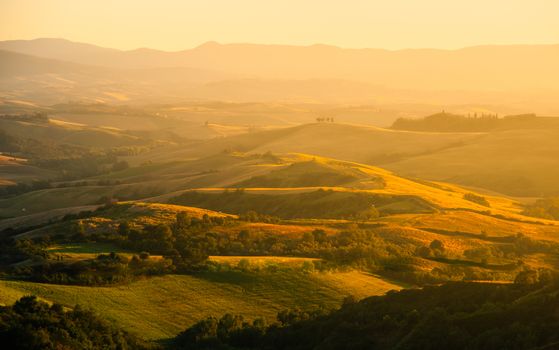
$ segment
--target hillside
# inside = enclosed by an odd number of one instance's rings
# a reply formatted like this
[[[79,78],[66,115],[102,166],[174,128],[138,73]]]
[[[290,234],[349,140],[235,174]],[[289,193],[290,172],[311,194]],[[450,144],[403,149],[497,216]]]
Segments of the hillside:
[[[95,239],[121,231],[119,225],[125,220],[132,229],[174,224],[178,213],[186,213],[188,217],[197,219],[227,217],[233,219],[211,227],[208,231],[221,242],[227,238],[237,241],[246,236],[256,246],[270,242],[279,256],[264,256],[257,250],[250,255],[211,256],[208,260],[218,264],[208,270],[192,274],[145,277],[124,285],[104,286],[76,286],[7,280],[0,282],[0,303],[11,303],[21,296],[32,293],[45,300],[71,307],[77,303],[92,307],[101,315],[117,322],[125,329],[148,339],[172,338],[180,331],[209,316],[219,317],[226,312],[242,315],[250,320],[261,316],[273,322],[276,313],[284,309],[298,307],[307,310],[319,307],[337,308],[344,297],[351,295],[357,299],[373,295],[381,295],[391,289],[401,289],[400,285],[385,277],[409,278],[412,273],[420,280],[429,276],[438,280],[485,279],[510,282],[520,270],[543,268],[556,269],[555,254],[558,230],[556,225],[517,221],[464,210],[427,213],[390,215],[366,221],[324,220],[317,219],[282,221],[274,224],[238,221],[235,217],[197,208],[155,203],[126,202],[95,210],[86,215],[70,216],[61,221],[18,234],[18,239],[50,237],[55,240],[73,238],[76,225],[82,226],[89,243],[63,243],[49,247],[55,260],[62,256],[67,263],[89,259],[110,252],[131,256],[135,253]],[[326,233],[323,243],[331,249],[340,245],[339,252],[326,250],[325,261],[340,261],[341,265],[335,269],[319,270],[320,258],[293,257],[289,250],[281,252],[299,242],[297,247],[312,247],[302,243],[321,231]],[[388,254],[386,264],[375,267],[383,274],[383,279],[358,271],[348,271],[343,262],[351,261],[359,246],[345,245],[353,239],[364,239],[360,245],[372,244],[376,249],[359,253],[366,257]],[[432,251],[429,255],[420,255],[419,246]],[[150,258],[157,262],[162,257],[152,254]],[[441,248],[434,248],[433,242],[440,242]],[[317,267],[310,270],[308,262]],[[493,205],[498,206],[498,201],[492,200]],[[357,260],[363,270],[364,263]]]
[[[3,83],[0,92],[0,98],[4,100],[24,101],[46,105],[76,101],[92,103],[124,103],[129,101],[144,102],[149,98],[158,102],[177,101],[177,95],[179,91],[210,82],[234,78],[234,75],[216,72],[211,70],[195,69],[184,67],[165,67],[149,69],[130,69],[105,67],[95,63],[91,64],[70,62],[64,57],[56,59],[34,56],[0,49],[0,61],[2,65],[0,69],[0,77]]]
[[[264,317],[270,322],[274,321],[276,313],[286,308],[297,307],[309,308],[322,306],[332,308],[338,307],[345,296],[354,295],[361,297],[380,294],[400,287],[370,276],[356,272],[340,273],[319,273],[308,275],[298,272],[281,272],[273,274],[258,275],[239,272],[224,272],[222,273],[207,273],[191,276],[171,275],[137,282],[127,286],[106,288],[52,285],[13,281],[0,281],[0,303],[10,304],[23,295],[34,294],[45,300],[71,307],[77,304],[93,308],[101,315],[116,322],[125,329],[145,339],[158,340],[173,337],[181,330],[208,316],[218,316],[225,312],[245,315],[249,319]]]
[[[35,350],[559,350],[559,25],[559,1],[289,1],[140,1],[0,1],[0,350]]]
[[[519,203],[504,197],[475,194],[458,186],[403,178],[381,168],[304,154],[260,154],[223,153],[206,158],[134,167],[85,181],[118,180],[122,184],[86,185],[42,190],[3,200],[2,205],[15,213],[25,206],[28,215],[0,222],[3,242],[10,242],[20,249],[29,245],[45,256],[40,258],[23,249],[24,259],[1,267],[15,276],[0,283],[0,303],[10,303],[31,292],[44,300],[72,307],[77,303],[94,308],[102,316],[115,321],[125,329],[150,340],[167,339],[208,316],[220,317],[225,312],[241,315],[249,321],[262,316],[272,323],[277,313],[285,309],[337,308],[347,296],[352,300],[385,293],[402,285],[423,285],[448,281],[498,281],[508,284],[524,271],[545,269],[556,272],[559,227],[554,221],[524,217]],[[159,190],[167,194],[150,197],[149,202],[135,201],[110,203],[100,206],[76,207],[79,203],[92,201],[105,192],[108,196],[126,185],[135,196],[150,183],[160,183]],[[204,265],[183,270],[177,248],[186,254],[196,249],[205,249]],[[189,183],[230,184],[229,192],[222,187],[207,187],[169,192],[172,186],[184,186]],[[102,276],[107,268],[116,282],[92,282],[87,276]],[[283,186],[308,185],[304,187],[234,187],[242,185],[273,185],[276,180]],[[163,269],[135,273],[137,264]],[[324,182],[318,187],[308,179],[313,174]],[[0,255],[5,262],[15,258],[1,250]],[[104,261],[111,261],[119,267],[113,271]],[[485,199],[477,203],[465,194]],[[191,172],[193,178],[185,180],[184,172]],[[171,205],[163,202],[172,202],[194,206]],[[381,215],[360,215],[365,211]],[[169,251],[164,242],[176,248]],[[56,212],[55,206],[67,206]]]
[[[371,150],[380,158],[402,161],[453,152],[507,133],[521,133],[525,129],[483,133],[413,132],[330,123],[319,123],[179,144],[168,142],[114,157],[104,171],[6,195],[0,201],[0,270],[6,278],[0,282],[0,302],[8,304],[29,293],[71,308],[77,303],[88,306],[144,339],[162,341],[208,317],[220,317],[224,312],[241,315],[250,321],[264,316],[271,324],[282,310],[334,309],[348,302],[408,286],[424,286],[452,281],[490,281],[508,284],[524,274],[553,274],[558,270],[559,228],[557,221],[525,216],[523,203],[515,199],[448,183],[403,176],[378,166],[321,156],[320,152],[337,154],[343,157],[371,157]],[[9,121],[9,132],[21,138],[28,124],[30,137],[55,143],[54,135],[69,142],[84,142],[84,150],[94,150],[97,141],[110,136],[117,147],[127,147],[146,140],[128,131],[43,118],[22,121],[21,116]],[[267,150],[301,148],[315,153],[277,153]],[[26,166],[23,159],[5,158],[8,166]],[[90,133],[88,138],[75,137],[81,132]],[[130,166],[114,167],[122,160]]]
[[[122,131],[110,128],[96,127],[89,127],[84,125],[62,121],[51,118],[44,120],[37,118],[22,119],[20,120],[0,117],[0,126],[4,132],[15,138],[24,139],[32,139],[54,143],[99,148],[107,148],[123,146],[129,146],[145,144],[146,140],[140,138]]]
[[[554,122],[543,126],[525,127],[484,132],[437,132],[403,131],[345,124],[317,123],[288,128],[254,133],[207,141],[188,148],[171,148],[146,154],[130,161],[143,162],[149,159],[156,161],[167,161],[183,158],[197,158],[203,155],[229,151],[264,153],[270,151],[276,153],[287,153],[294,152],[311,154],[378,166],[394,171],[401,175],[429,180],[442,181],[491,190],[510,195],[532,197],[557,194],[554,178],[558,177],[555,154],[559,149],[559,129]]]
[[[549,301],[556,301],[557,285],[554,281],[523,285],[475,284],[453,284],[391,293],[385,296],[368,298],[359,302],[348,302],[339,310],[330,314],[309,315],[304,313],[294,313],[285,318],[282,327],[261,327],[246,325],[234,330],[239,333],[259,330],[258,336],[251,338],[225,336],[209,329],[199,327],[204,323],[211,323],[211,319],[204,320],[179,335],[175,340],[178,346],[199,349],[222,346],[233,349],[364,349],[372,346],[376,349],[485,349],[493,348],[539,349],[554,349],[557,345],[558,338],[553,330],[557,324],[557,320],[549,306]]]
[[[459,147],[400,160],[382,165],[387,168],[402,174],[428,179],[446,181],[468,186],[484,188],[515,196],[548,196],[557,194],[556,179],[558,175],[556,160],[552,155],[559,151],[559,129],[555,128],[545,129],[508,130],[486,134],[477,142],[467,143]],[[461,169],[460,173],[455,171]]]
[[[210,193],[226,195],[225,189],[244,188],[247,196],[253,201],[257,198],[263,199],[282,200],[287,207],[298,196],[312,197],[313,193],[320,189],[333,190],[315,198],[331,195],[335,198],[363,198],[362,205],[376,204],[388,213],[400,213],[446,209],[452,210],[460,208],[516,218],[522,209],[520,203],[503,197],[482,195],[489,203],[484,205],[465,199],[466,194],[473,192],[450,184],[428,182],[400,177],[384,169],[357,163],[345,162],[322,157],[299,154],[278,155],[262,154],[221,153],[217,155],[195,160],[141,165],[89,179],[73,185],[69,183],[61,186],[34,191],[0,201],[3,216],[15,216],[40,212],[49,209],[98,204],[103,197],[112,197],[124,200],[148,200],[152,202],[167,202],[176,197],[194,190],[194,198],[203,202],[181,202],[187,205],[204,205],[202,198],[209,198]],[[230,204],[227,208],[237,213],[256,209],[255,202],[247,207]],[[354,207],[343,215],[354,215],[366,208]],[[228,201],[222,202],[217,195],[217,204],[225,205]],[[229,195],[232,199],[237,198],[233,190]],[[207,209],[226,210],[225,206],[214,208]],[[284,183],[273,181],[280,176]],[[332,217],[332,213],[325,212],[326,217]],[[337,208],[334,199],[332,209]],[[330,178],[325,177],[325,172],[330,174]],[[320,201],[314,205],[320,206]]]
[[[158,139],[156,135],[142,134],[105,126],[92,126],[55,119],[44,113],[36,112],[27,114],[12,114],[0,115],[0,192],[2,196],[11,196],[59,186],[54,181],[74,180],[122,168],[128,168],[127,163],[118,159],[119,154],[139,153],[159,145],[169,144],[181,139],[175,135],[166,139]]]
[[[559,73],[554,64],[559,56],[559,47],[555,45],[478,46],[457,50],[442,50],[424,49],[392,51],[376,49],[344,49],[327,45],[296,46],[241,44],[221,44],[210,42],[192,49],[176,52],[163,52],[149,49],[126,51],[109,49],[58,39],[39,39],[30,41],[7,41],[0,43],[2,49],[55,59],[62,59],[85,64],[124,68],[187,67],[215,70],[264,78],[290,79],[328,78],[373,81],[377,84],[401,88],[424,88],[424,81],[430,81],[430,89],[478,89],[483,86],[488,90],[521,85],[526,89],[535,87],[555,89],[554,81]],[[484,61],[484,70],[480,72],[476,63]]]
[[[17,79],[4,80],[0,97],[36,103],[61,103],[70,100],[137,104],[154,103],[176,103],[184,100],[184,96],[194,99],[223,100],[241,102],[290,102],[382,105],[392,109],[395,104],[404,105],[415,104],[432,105],[430,113],[444,106],[454,105],[458,109],[471,104],[491,105],[500,110],[515,110],[521,113],[531,109],[543,113],[558,113],[554,99],[557,91],[555,82],[559,74],[554,64],[559,54],[558,45],[477,46],[456,50],[417,49],[392,51],[377,49],[346,49],[325,45],[297,46],[207,43],[196,48],[173,52],[144,49],[122,51],[59,39],[38,39],[27,41],[21,40],[0,42],[0,50],[4,51],[3,61],[18,70],[28,63],[40,68],[26,66]],[[13,52],[19,55],[15,65],[10,63]],[[77,73],[75,65],[80,65]]]
[[[468,133],[423,133],[391,130],[359,125],[323,123],[313,123],[282,129],[258,132],[204,142],[187,149],[170,149],[145,155],[155,161],[167,161],[179,158],[199,157],[210,154],[215,154],[226,150],[231,151],[264,153],[268,151],[276,153],[304,153],[344,160],[366,163],[372,163],[376,160],[380,161],[432,152],[438,150],[456,146],[468,140],[477,139],[481,135]],[[352,145],[350,149],[339,145]]]
[[[54,172],[47,170],[28,164],[26,159],[10,157],[1,155],[0,158],[0,172],[1,176],[0,181],[0,187],[5,186],[12,186],[18,183],[28,183],[42,179],[46,179],[54,177]]]
[[[298,180],[300,166],[321,169],[325,167],[340,174],[359,174],[358,179],[351,183],[354,188],[330,187],[268,188],[245,188],[241,190],[218,188],[201,188],[175,192],[150,198],[148,204],[136,201],[119,203],[106,209],[95,207],[73,207],[82,202],[94,202],[103,192],[109,195],[122,186],[128,186],[132,192],[147,185],[141,180],[134,184],[101,187],[97,186],[74,187],[37,191],[5,201],[3,213],[21,215],[21,209],[26,208],[27,215],[5,221],[0,226],[4,229],[11,227],[21,232],[18,237],[68,236],[74,234],[76,225],[81,226],[87,235],[117,233],[119,224],[124,220],[134,228],[173,223],[178,212],[185,212],[190,216],[199,218],[204,214],[214,217],[235,217],[224,213],[245,215],[249,211],[280,217],[273,223],[240,223],[213,228],[213,231],[233,236],[244,230],[260,235],[299,239],[317,229],[333,234],[352,228],[356,220],[366,227],[377,227],[374,231],[384,239],[412,250],[436,240],[443,242],[447,252],[456,257],[462,256],[464,251],[484,247],[495,247],[489,249],[515,249],[520,234],[543,243],[541,247],[536,245],[526,262],[535,266],[553,266],[553,260],[547,253],[547,245],[557,241],[558,225],[553,221],[521,216],[522,207],[518,202],[498,196],[476,195],[484,199],[488,204],[480,204],[466,199],[472,192],[452,185],[405,179],[381,169],[363,165],[301,155],[292,155],[282,158],[275,156],[272,165],[269,158],[237,155],[224,155],[190,163],[194,168],[218,160],[233,174],[238,173],[247,181],[258,181],[279,171],[285,181]],[[63,215],[98,208],[81,218],[70,215],[68,220],[57,222]],[[210,176],[215,182],[218,171],[201,176]],[[495,257],[499,262],[506,256],[499,253]],[[261,175],[255,175],[250,168],[257,168]],[[51,210],[59,204],[67,209]],[[165,201],[189,206],[163,204]],[[438,264],[432,261],[427,265],[433,268]],[[55,222],[44,226],[50,219]],[[208,209],[224,212],[219,214]]]
[[[521,130],[544,129],[557,129],[559,126],[559,118],[535,116],[535,114],[509,115],[499,118],[497,114],[476,114],[461,115],[442,112],[417,119],[404,118],[400,118],[394,122],[391,128],[399,130],[435,132],[485,132],[497,130]]]

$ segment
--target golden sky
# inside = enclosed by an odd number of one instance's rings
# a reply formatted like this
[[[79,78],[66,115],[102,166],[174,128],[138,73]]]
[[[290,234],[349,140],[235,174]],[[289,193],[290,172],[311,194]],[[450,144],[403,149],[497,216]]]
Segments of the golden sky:
[[[528,44],[559,43],[559,0],[316,0],[57,0],[0,0],[0,40],[57,37],[123,49],[147,47],[165,50],[179,50],[193,47],[210,40],[226,43],[257,43],[307,45],[318,43],[354,48],[369,47],[393,49],[426,47],[435,48],[455,48],[485,44]]]

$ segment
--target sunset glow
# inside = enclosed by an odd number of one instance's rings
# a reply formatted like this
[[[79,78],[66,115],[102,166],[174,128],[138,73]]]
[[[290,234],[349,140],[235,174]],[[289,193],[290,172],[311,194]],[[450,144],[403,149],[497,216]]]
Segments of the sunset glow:
[[[0,5],[0,40],[46,37],[60,37],[114,48],[129,49],[144,47],[175,51],[193,47],[210,40],[226,43],[245,43],[308,45],[319,43],[354,48],[370,47],[391,49],[414,48],[455,48],[486,44],[539,44],[559,42],[559,2],[552,0],[473,0],[469,1],[445,0],[351,0],[345,1],[323,0],[285,0],[281,1],[243,0],[167,0],[155,1],[137,0],[101,1],[45,0],[1,0]]]

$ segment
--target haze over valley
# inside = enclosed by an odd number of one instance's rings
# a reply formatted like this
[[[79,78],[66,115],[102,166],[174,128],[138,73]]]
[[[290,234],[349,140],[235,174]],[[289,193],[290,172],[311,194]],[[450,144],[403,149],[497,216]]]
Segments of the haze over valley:
[[[2,3],[0,46],[0,342],[9,349],[550,349],[559,345],[559,121],[559,49],[554,4],[545,0],[459,4],[430,0],[417,4],[371,2],[262,4],[255,1],[197,3],[176,1],[98,4],[51,0]]]

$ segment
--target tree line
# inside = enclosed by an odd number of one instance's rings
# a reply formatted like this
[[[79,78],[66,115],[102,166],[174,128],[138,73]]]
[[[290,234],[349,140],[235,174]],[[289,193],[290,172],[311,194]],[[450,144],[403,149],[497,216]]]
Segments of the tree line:
[[[559,319],[556,315],[559,298],[557,276],[552,278],[525,284],[523,279],[511,285],[479,283],[449,283],[439,286],[430,286],[419,289],[408,289],[381,296],[370,297],[358,302],[348,296],[340,309],[332,312],[306,312],[299,310],[284,311],[278,314],[277,321],[268,325],[258,319],[250,322],[239,316],[225,314],[221,319],[212,317],[200,321],[177,336],[171,346],[176,349],[264,349],[268,350],[319,349],[394,349],[408,350],[451,349],[553,349],[559,342],[559,334],[555,331],[559,325]]]

